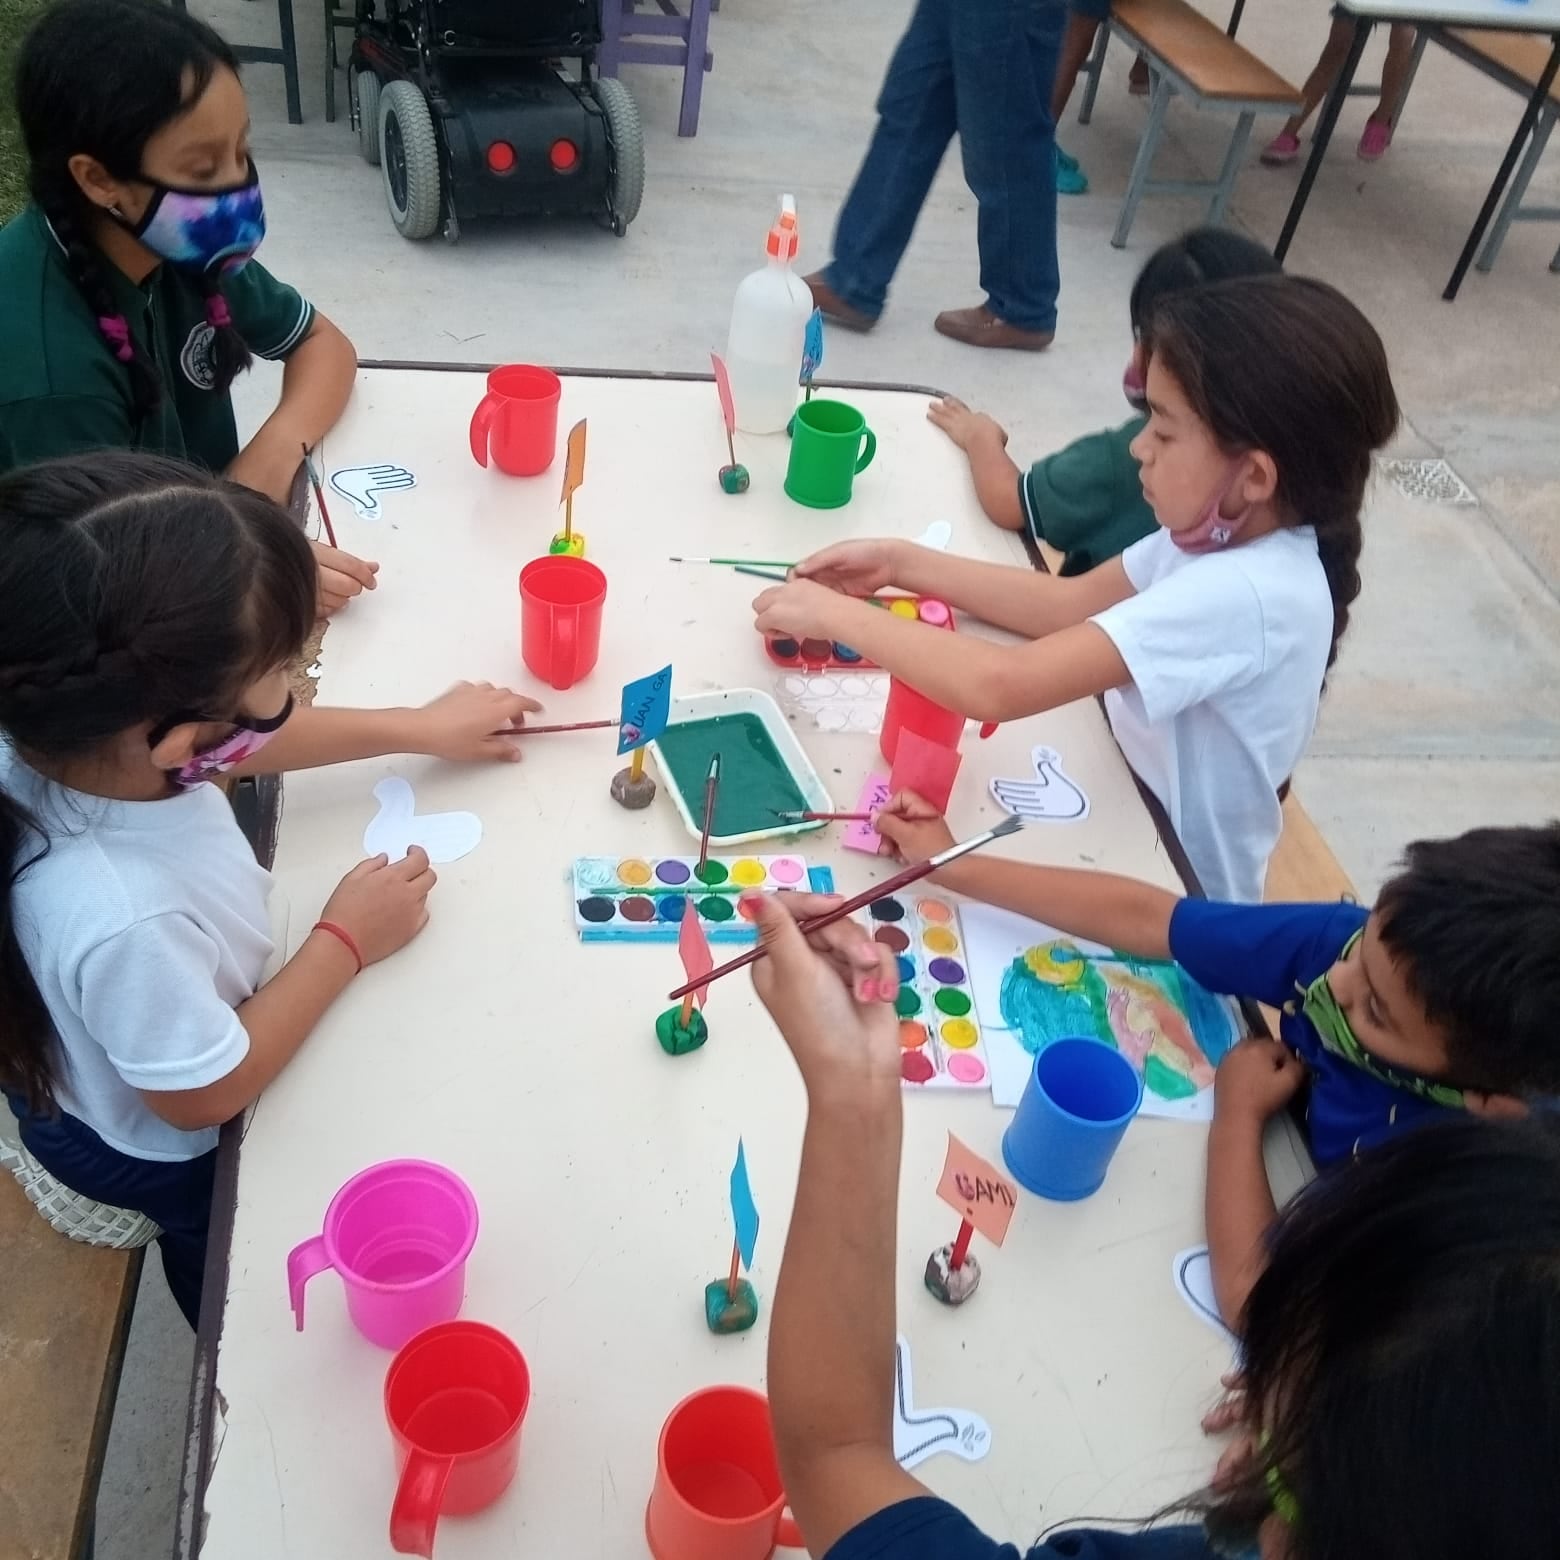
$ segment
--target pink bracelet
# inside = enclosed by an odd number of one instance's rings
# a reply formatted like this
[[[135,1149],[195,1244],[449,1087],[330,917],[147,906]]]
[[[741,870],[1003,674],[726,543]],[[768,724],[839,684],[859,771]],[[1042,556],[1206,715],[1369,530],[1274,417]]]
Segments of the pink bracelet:
[[[356,964],[356,973],[361,973],[364,967],[364,961],[355,940],[347,931],[337,924],[323,920],[316,923],[312,930],[326,932],[340,941],[352,955]]]

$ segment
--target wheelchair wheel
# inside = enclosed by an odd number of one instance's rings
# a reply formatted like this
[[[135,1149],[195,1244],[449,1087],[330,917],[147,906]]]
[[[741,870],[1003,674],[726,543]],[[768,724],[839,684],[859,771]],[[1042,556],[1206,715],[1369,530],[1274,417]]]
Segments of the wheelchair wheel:
[[[645,159],[642,126],[636,103],[626,87],[615,78],[599,77],[594,84],[596,96],[604,112],[614,157],[614,173],[610,194],[613,230],[621,237],[640,211],[645,181]]]
[[[348,84],[351,118],[356,130],[360,153],[369,166],[380,166],[379,121],[381,87],[378,77],[372,72],[354,66],[349,69]]]
[[[422,91],[411,81],[397,80],[382,88],[379,107],[379,138],[385,194],[394,226],[408,240],[431,237],[438,227],[441,205],[439,149],[430,110]]]

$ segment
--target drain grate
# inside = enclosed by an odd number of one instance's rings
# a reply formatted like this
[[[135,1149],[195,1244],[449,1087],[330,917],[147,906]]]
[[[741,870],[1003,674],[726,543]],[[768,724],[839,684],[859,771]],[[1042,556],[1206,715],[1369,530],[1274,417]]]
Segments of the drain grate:
[[[1443,458],[1396,458],[1379,461],[1381,471],[1403,496],[1436,505],[1451,507],[1477,507],[1480,500]]]

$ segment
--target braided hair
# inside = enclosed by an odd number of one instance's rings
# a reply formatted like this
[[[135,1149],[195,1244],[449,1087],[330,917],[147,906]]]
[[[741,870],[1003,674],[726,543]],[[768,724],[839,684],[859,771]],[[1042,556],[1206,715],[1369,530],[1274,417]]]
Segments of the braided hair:
[[[237,60],[228,44],[206,24],[160,0],[61,0],[47,8],[25,38],[16,66],[15,105],[29,158],[29,191],[64,249],[70,275],[92,313],[107,350],[126,367],[134,419],[138,425],[159,406],[164,391],[154,362],[140,349],[108,286],[107,261],[92,241],[93,226],[106,218],[84,193],[69,165],[73,156],[91,156],[116,180],[138,180],[147,141],[197,102],[219,68],[237,72]],[[207,321],[213,327],[212,356],[216,391],[224,392],[251,361],[250,350],[234,326],[216,274],[179,273],[204,295]]]
[[[0,733],[22,759],[45,772],[97,751],[124,732],[183,711],[234,709],[247,686],[300,652],[314,619],[315,569],[307,541],[283,510],[261,495],[165,458],[107,451],[22,468],[0,479]],[[26,808],[0,788],[0,1082],[44,1111],[52,1102],[53,1026],[16,937],[15,884],[47,851],[47,833]]]

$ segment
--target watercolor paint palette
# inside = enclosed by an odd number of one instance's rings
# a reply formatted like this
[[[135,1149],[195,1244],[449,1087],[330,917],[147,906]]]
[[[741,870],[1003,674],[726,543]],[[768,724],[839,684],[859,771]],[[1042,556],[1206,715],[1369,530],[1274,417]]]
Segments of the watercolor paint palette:
[[[764,638],[766,653],[775,664],[787,669],[803,669],[810,672],[851,669],[875,669],[878,665],[842,643],[825,640],[769,635]],[[954,631],[953,613],[946,603],[931,597],[899,596],[877,596],[869,599],[872,604],[903,618]]]
[[[801,855],[708,856],[701,877],[697,855],[660,857],[598,856],[577,858],[572,865],[572,880],[575,926],[582,941],[676,942],[682,921],[689,912],[698,916],[709,942],[752,943],[757,931],[740,910],[739,899],[744,893],[789,890],[833,892],[833,871],[827,866],[810,867]]]
[[[974,1005],[964,941],[955,904],[933,891],[918,891],[923,885],[913,885],[901,895],[884,896],[867,907],[872,936],[896,955],[901,983],[897,1007],[900,1020],[901,1072],[906,1087],[989,1090],[990,1076],[984,1042]]]

